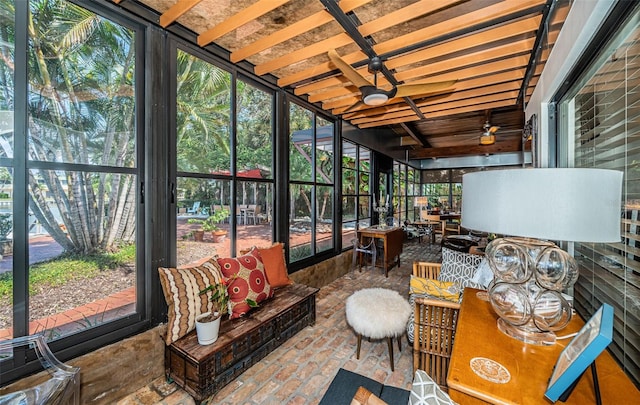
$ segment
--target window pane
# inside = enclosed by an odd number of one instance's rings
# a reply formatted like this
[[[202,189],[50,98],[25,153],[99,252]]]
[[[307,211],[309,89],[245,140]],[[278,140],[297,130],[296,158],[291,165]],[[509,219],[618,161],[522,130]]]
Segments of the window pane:
[[[367,148],[360,147],[359,152],[359,194],[369,195],[371,194],[370,190],[370,173],[371,175],[370,158],[371,153]]]
[[[349,197],[343,195],[342,200],[342,218],[343,222],[348,222],[356,220],[356,197]]]
[[[290,184],[291,205],[290,224],[290,261],[293,262],[312,256],[311,241],[312,228],[311,215],[313,211],[312,204],[312,186],[295,184]]]
[[[316,181],[322,183],[329,184],[333,184],[333,169],[334,165],[333,142],[333,123],[318,117],[316,121]]]
[[[177,204],[178,210],[176,219],[177,265],[182,265],[194,262],[206,257],[210,257],[216,254],[222,257],[228,257],[230,252],[230,242],[228,238],[230,209],[229,205],[230,197],[230,181],[224,180],[211,180],[191,178],[177,178]],[[222,236],[214,235],[215,229],[227,232]]]
[[[290,125],[290,180],[312,181],[313,125],[313,116],[312,112],[297,105],[292,103],[290,109],[289,115]]]
[[[613,341],[609,348],[636,384],[640,384],[640,336],[638,332],[640,323],[640,236],[640,176],[637,171],[640,158],[640,122],[637,116],[637,107],[640,101],[638,82],[640,67],[637,49],[640,45],[640,13],[637,7],[635,14],[600,54],[604,55],[592,65],[586,74],[575,84],[570,93],[561,103],[563,118],[562,123],[568,146],[573,152],[575,167],[616,169],[624,172],[621,243],[597,244],[575,243],[574,254],[579,264],[579,277],[574,287],[574,300],[576,311],[587,320],[604,302],[614,306],[615,314]]]
[[[248,173],[250,177],[273,178],[272,162],[273,146],[273,96],[242,81],[237,81],[237,165],[238,175],[244,175]]]
[[[332,226],[333,212],[333,187],[321,186],[317,188],[317,202],[316,204],[318,213],[316,227],[316,250],[319,252],[332,249],[333,246],[332,241],[333,230]]]
[[[31,101],[29,111],[29,158],[33,160],[127,167],[135,167],[134,70],[130,51],[133,44],[133,32],[71,4],[67,4],[65,15],[58,15],[59,21],[52,24],[51,17],[45,13],[34,10],[35,37],[30,37],[31,54],[29,58],[29,97]],[[92,28],[82,32],[73,44],[68,47],[59,44],[68,29],[79,26],[86,14],[97,20]],[[57,24],[61,27],[59,31],[49,29]],[[118,46],[111,46],[109,41],[117,42]],[[41,52],[35,52],[35,42]]]
[[[236,211],[237,225],[237,243],[238,253],[253,246],[264,247],[270,246],[273,239],[272,234],[272,227],[271,216],[273,196],[273,189],[271,183],[240,181],[238,184],[238,193],[237,197],[238,205]]]
[[[229,73],[211,64],[178,49],[177,58],[177,97],[176,101],[177,115],[176,119],[177,147],[177,170],[183,172],[205,173],[230,170],[230,101],[231,94]]]
[[[356,181],[357,171],[350,169],[343,169],[342,187],[342,191],[343,195],[356,195]]]
[[[8,167],[0,167],[0,253],[2,257],[0,261],[0,340],[13,338],[11,331],[13,327],[13,257],[12,253],[13,243],[13,202],[12,198],[13,190],[13,179]],[[10,10],[5,10],[0,21],[0,51],[4,55],[0,60],[0,157],[6,157],[13,158],[14,138],[14,96],[13,66],[15,66],[14,53],[14,37],[10,34],[15,32],[14,2],[10,0],[6,3]]]
[[[29,216],[29,307],[30,333],[43,333],[50,340],[88,329],[135,312],[136,250],[136,191],[137,177],[133,175],[110,173],[32,170],[29,173],[29,196],[36,208]],[[74,209],[68,211],[68,204],[72,200]],[[50,299],[51,295],[58,297],[54,304]]]
[[[134,32],[71,3],[49,2],[30,2],[33,26],[29,28],[28,71],[28,165],[26,186],[30,203],[24,214],[29,226],[28,244],[30,264],[26,268],[29,286],[28,315],[30,333],[41,332],[51,341],[131,314],[135,311],[137,211],[140,179],[137,173],[127,169],[136,168],[135,70],[136,66]],[[66,170],[48,170],[32,168],[40,161],[67,163]],[[79,171],[72,165],[113,167],[113,172]]]

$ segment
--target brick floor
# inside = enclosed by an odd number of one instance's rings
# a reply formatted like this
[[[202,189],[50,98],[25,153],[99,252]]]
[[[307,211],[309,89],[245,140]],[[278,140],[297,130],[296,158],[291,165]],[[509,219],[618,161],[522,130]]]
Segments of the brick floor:
[[[353,271],[320,289],[317,298],[317,317],[316,324],[303,330],[266,357],[258,364],[248,370],[210,399],[211,404],[317,404],[324,394],[330,382],[341,367],[372,378],[382,383],[410,389],[413,376],[412,350],[405,337],[402,342],[402,350],[399,354],[394,340],[395,371],[391,372],[386,341],[370,341],[363,339],[360,360],[356,359],[356,337],[345,321],[344,304],[347,297],[360,288],[381,287],[396,290],[404,296],[408,295],[409,282],[413,260],[441,262],[439,245],[413,240],[405,243],[400,268],[393,268],[386,279],[381,269],[363,268],[362,272]],[[194,404],[194,400],[174,384],[168,384],[163,377],[157,379],[149,386],[143,388],[118,402],[119,405],[132,404],[136,405],[145,404]]]

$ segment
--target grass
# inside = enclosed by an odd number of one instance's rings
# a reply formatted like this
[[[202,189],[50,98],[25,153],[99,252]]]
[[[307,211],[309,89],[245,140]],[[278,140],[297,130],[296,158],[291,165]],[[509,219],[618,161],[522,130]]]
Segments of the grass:
[[[85,255],[79,255],[75,254],[63,255],[51,260],[31,265],[29,273],[29,289],[31,293],[38,291],[45,287],[54,287],[62,285],[72,280],[91,278],[102,271],[113,269],[125,264],[135,262],[135,245],[131,244],[123,247],[116,252]],[[0,275],[0,299],[12,302],[13,288],[13,275],[11,271]]]

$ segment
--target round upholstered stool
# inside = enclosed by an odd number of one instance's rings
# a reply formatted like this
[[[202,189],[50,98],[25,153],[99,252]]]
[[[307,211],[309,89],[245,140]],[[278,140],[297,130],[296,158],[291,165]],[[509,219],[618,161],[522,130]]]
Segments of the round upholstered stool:
[[[396,291],[380,288],[369,288],[360,290],[351,295],[346,302],[346,318],[349,325],[353,328],[357,335],[357,358],[359,359],[362,336],[372,339],[387,339],[391,368],[394,372],[393,345],[393,337],[398,337],[398,347],[401,351],[401,337],[405,332],[411,309],[409,303]]]

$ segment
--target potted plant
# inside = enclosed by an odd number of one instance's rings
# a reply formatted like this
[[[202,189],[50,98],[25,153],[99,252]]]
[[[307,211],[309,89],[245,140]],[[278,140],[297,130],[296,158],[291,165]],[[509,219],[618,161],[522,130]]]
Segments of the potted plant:
[[[213,343],[217,340],[218,336],[221,318],[224,314],[228,313],[229,299],[226,282],[223,279],[219,284],[211,285],[199,292],[200,295],[206,294],[210,294],[209,300],[213,303],[212,311],[203,313],[196,318],[196,331],[199,345],[208,345]]]
[[[227,231],[219,228],[217,224],[221,222],[226,219],[229,215],[229,211],[223,208],[220,208],[202,222],[202,229],[206,232],[211,232],[213,238],[214,244],[222,241],[226,235]]]
[[[193,231],[194,239],[197,241],[203,241],[204,232],[211,232],[214,242],[219,242],[227,235],[227,231],[219,228],[217,224],[227,218],[229,214],[228,210],[222,208],[217,210],[211,215],[205,219],[194,218],[188,219],[187,223],[192,224],[201,224],[200,229]]]

